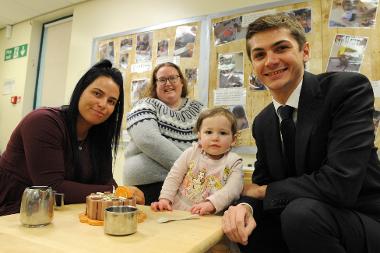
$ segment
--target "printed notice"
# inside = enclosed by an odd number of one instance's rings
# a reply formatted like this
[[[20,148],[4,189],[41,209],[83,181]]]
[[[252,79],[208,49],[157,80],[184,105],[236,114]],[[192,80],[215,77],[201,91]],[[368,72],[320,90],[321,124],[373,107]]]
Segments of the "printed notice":
[[[274,10],[267,10],[269,11],[265,11],[253,13],[247,14],[243,16],[242,17],[242,22],[241,26],[244,27],[248,27],[249,24],[253,22],[258,18],[262,16],[271,14],[275,14],[277,12]]]
[[[214,104],[215,106],[228,105],[245,105],[246,101],[246,92],[245,88],[220,88],[215,90],[214,91]]]
[[[156,65],[158,65],[162,63],[169,62],[171,62],[177,65],[180,65],[180,56],[163,56],[156,59]]]
[[[150,62],[143,62],[145,63],[140,63],[132,64],[131,67],[131,72],[134,73],[140,73],[144,72],[151,71],[152,67],[152,63]]]
[[[2,94],[4,95],[8,95],[12,93],[14,89],[15,84],[15,80],[5,80],[3,84],[3,90]]]
[[[380,80],[375,80],[377,81],[371,81],[372,89],[373,87],[374,97],[379,98],[380,98]]]

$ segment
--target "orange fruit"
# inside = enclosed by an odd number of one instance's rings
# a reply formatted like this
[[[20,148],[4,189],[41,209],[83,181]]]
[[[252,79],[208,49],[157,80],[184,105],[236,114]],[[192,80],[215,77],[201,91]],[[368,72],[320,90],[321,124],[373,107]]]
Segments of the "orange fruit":
[[[130,188],[129,188],[126,186],[118,186],[115,191],[115,195],[118,197],[132,198],[133,194],[133,193]]]

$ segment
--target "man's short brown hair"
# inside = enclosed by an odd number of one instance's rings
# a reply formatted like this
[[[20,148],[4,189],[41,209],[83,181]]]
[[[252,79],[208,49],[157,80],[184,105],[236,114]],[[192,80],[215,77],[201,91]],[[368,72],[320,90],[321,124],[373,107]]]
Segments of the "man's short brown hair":
[[[256,33],[263,32],[268,30],[284,28],[289,30],[293,38],[296,40],[300,50],[302,50],[304,43],[305,45],[306,39],[304,29],[298,21],[294,16],[283,13],[279,13],[277,14],[273,14],[260,17],[253,22],[248,26],[246,37],[246,48],[250,61],[251,59],[251,50],[250,46],[248,42]]]

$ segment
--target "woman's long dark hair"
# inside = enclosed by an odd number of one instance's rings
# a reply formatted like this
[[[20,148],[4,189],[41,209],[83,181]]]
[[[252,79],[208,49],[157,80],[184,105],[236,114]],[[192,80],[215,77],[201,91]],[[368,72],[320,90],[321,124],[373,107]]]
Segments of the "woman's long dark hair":
[[[76,85],[71,97],[69,106],[64,111],[66,121],[69,131],[73,161],[73,167],[67,171],[67,177],[83,180],[81,173],[81,164],[79,160],[79,154],[76,128],[79,111],[78,106],[80,98],[83,92],[93,81],[102,76],[110,78],[119,86],[119,98],[116,104],[113,112],[107,120],[100,124],[92,126],[89,131],[86,139],[90,151],[93,170],[93,176],[91,180],[92,183],[108,183],[112,178],[112,147],[114,152],[114,160],[116,157],[119,141],[124,108],[124,100],[123,79],[119,70],[112,67],[112,63],[108,60],[102,60],[89,69],[80,79]]]

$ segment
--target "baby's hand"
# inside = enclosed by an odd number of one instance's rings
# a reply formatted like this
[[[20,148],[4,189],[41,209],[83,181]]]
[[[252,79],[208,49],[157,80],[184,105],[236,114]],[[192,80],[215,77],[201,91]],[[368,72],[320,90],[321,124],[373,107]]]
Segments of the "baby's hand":
[[[167,210],[172,211],[171,202],[167,199],[163,199],[165,198],[161,199],[157,202],[152,202],[151,205],[151,209],[154,211],[162,211]]]
[[[213,204],[209,201],[207,199],[207,201],[196,204],[192,206],[191,210],[190,210],[192,214],[196,214],[203,215],[210,214],[214,213],[216,209],[215,208]]]

